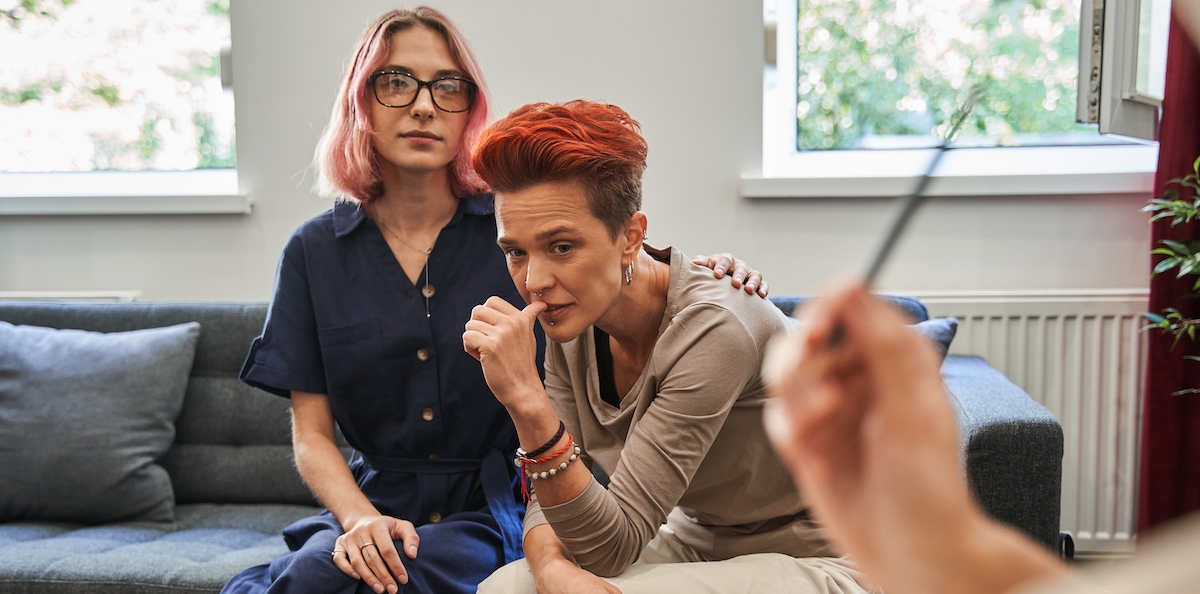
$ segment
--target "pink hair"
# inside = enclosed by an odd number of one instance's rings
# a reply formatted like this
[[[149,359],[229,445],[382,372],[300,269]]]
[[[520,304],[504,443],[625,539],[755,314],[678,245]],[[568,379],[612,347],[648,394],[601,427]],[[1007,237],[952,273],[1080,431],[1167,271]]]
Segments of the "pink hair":
[[[318,174],[316,190],[322,196],[367,202],[383,193],[378,151],[373,146],[375,131],[369,116],[373,99],[367,88],[369,75],[383,65],[389,57],[391,38],[396,32],[419,25],[441,35],[446,42],[451,56],[465,76],[478,84],[479,90],[468,113],[468,120],[454,158],[449,164],[451,189],[458,197],[489,191],[487,184],[475,173],[470,160],[471,149],[485,126],[488,118],[487,92],[479,65],[458,27],[439,11],[424,6],[409,10],[393,10],[381,16],[365,30],[356,45],[354,56],[341,85],[331,119],[319,142],[314,159]]]

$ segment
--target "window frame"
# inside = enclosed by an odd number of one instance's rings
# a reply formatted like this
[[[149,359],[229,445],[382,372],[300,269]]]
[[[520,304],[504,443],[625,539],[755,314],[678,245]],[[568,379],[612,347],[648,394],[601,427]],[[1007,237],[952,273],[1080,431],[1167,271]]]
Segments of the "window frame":
[[[765,23],[766,39],[775,38],[774,65],[764,59],[761,171],[741,175],[739,189],[741,198],[818,198],[889,197],[910,193],[936,149],[796,150],[797,42],[798,0],[776,0],[777,23]],[[1157,162],[1158,143],[1148,142],[1133,144],[1039,147],[964,148],[946,153],[926,192],[929,196],[1032,196],[1151,193]]]
[[[253,204],[250,196],[239,188],[238,169],[201,169],[186,171],[113,171],[24,173],[14,172],[0,172],[0,216],[180,214],[251,214]]]
[[[1089,95],[1077,94],[1077,119],[1097,123],[1100,133],[1139,139],[1157,140],[1161,99],[1142,94],[1137,89],[1138,34],[1141,0],[1081,0],[1080,73],[1092,71],[1099,56],[1099,71],[1092,72],[1100,77],[1098,83],[1093,82]],[[1098,34],[1085,34],[1093,29],[1098,16],[1103,23]],[[1088,114],[1089,102],[1098,103],[1098,109]]]

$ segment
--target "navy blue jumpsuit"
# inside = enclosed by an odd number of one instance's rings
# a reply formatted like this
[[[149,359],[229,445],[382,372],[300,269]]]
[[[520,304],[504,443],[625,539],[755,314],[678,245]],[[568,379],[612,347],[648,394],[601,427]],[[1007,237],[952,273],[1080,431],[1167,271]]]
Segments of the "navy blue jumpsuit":
[[[414,285],[407,277],[375,223],[356,204],[342,203],[302,225],[287,242],[279,265],[275,291],[262,335],[254,341],[240,377],[247,383],[285,397],[293,391],[327,394],[335,420],[356,454],[350,465],[359,487],[381,513],[413,522],[422,541],[416,560],[401,556],[411,580],[400,592],[472,592],[494,570],[520,557],[523,507],[511,458],[519,442],[508,414],[488,389],[479,363],[464,352],[461,337],[473,307],[497,294],[520,308],[525,305],[507,273],[504,256],[496,244],[496,226],[490,194],[460,199],[458,211],[440,234],[420,280]],[[288,526],[283,533],[290,551],[271,562],[245,570],[227,583],[222,593],[302,592],[374,594],[368,585],[345,574],[333,564],[331,552],[343,530],[334,516],[327,511]],[[422,293],[427,275],[436,293],[427,302]],[[544,337],[538,328],[539,367],[544,350]]]

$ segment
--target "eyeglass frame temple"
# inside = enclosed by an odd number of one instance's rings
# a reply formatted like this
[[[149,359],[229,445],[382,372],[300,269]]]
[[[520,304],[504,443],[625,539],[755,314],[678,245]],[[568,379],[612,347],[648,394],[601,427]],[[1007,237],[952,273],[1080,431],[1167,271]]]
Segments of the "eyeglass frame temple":
[[[428,88],[430,92],[431,103],[440,110],[447,113],[460,113],[469,111],[478,92],[478,84],[466,78],[453,76],[444,76],[428,81],[424,81],[405,71],[383,71],[372,73],[368,78],[368,83],[377,102],[384,107],[400,109],[410,106],[415,103],[422,89]],[[393,74],[406,76],[417,82],[418,87],[411,101],[403,105],[390,105],[383,102],[378,96],[378,89],[375,82],[380,76]],[[468,100],[466,109],[454,111],[448,110],[439,105],[433,95],[432,84],[444,80],[455,80],[468,83]]]

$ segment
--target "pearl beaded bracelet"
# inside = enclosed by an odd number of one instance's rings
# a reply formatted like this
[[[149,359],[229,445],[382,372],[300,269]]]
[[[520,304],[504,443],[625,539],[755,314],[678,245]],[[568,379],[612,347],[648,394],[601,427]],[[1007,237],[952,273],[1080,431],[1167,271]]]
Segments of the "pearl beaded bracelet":
[[[578,459],[581,452],[579,447],[575,446],[572,454],[569,459],[561,463],[558,467],[545,471],[528,473],[531,480],[540,479],[546,479],[555,475],[559,472],[563,471],[568,467],[570,463]]]

